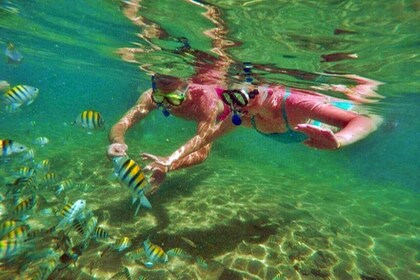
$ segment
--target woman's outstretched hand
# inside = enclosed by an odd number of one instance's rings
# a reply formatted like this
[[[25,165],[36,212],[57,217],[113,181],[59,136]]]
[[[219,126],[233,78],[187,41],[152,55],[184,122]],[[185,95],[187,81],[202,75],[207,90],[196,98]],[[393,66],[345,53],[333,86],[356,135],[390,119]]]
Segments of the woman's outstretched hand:
[[[155,162],[152,162],[143,169],[146,172],[151,172],[151,175],[149,179],[149,184],[150,182],[151,188],[147,191],[147,195],[153,194],[157,191],[164,180],[168,171],[168,167],[160,165]]]
[[[118,143],[114,143],[110,145],[109,145],[107,149],[107,154],[108,158],[125,156],[127,155],[126,151],[128,150],[128,146],[125,144]]]
[[[171,164],[168,158],[157,156],[156,156],[152,154],[147,153],[143,153],[139,156],[145,161],[152,161],[156,163],[157,164],[167,167],[171,165]]]
[[[309,138],[303,143],[308,146],[319,149],[337,149],[341,146],[337,138],[332,131],[328,129],[324,129],[317,126],[306,124],[300,124],[295,127],[295,130],[305,133]]]

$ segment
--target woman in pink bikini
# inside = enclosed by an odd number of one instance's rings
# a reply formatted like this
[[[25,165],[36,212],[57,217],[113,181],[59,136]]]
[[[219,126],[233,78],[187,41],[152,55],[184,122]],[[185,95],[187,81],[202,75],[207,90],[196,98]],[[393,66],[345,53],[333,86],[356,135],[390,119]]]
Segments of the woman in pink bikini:
[[[190,49],[188,41],[184,41],[184,46],[179,50],[181,55],[185,53],[195,56],[195,64],[196,74],[187,82],[177,78],[158,76],[152,78],[152,88],[143,93],[136,104],[112,127],[109,136],[110,145],[107,151],[108,157],[125,156],[128,148],[124,139],[125,133],[136,123],[144,118],[154,109],[161,109],[164,116],[172,115],[197,122],[197,134],[168,157],[161,157],[145,153],[141,155],[143,159],[153,161],[144,169],[152,173],[150,180],[152,193],[156,191],[168,172],[201,163],[208,157],[213,141],[241,125],[253,128],[260,133],[283,143],[292,143],[301,142],[313,148],[334,150],[349,145],[362,139],[377,129],[381,119],[373,115],[364,115],[348,110],[354,105],[347,100],[335,99],[315,92],[275,85],[265,86],[252,86],[247,78],[247,83],[228,88],[225,74],[233,61],[223,52],[229,45],[220,36],[227,32],[216,10],[209,7],[207,15],[218,28],[207,33],[214,38],[214,48],[218,56]],[[324,85],[321,89],[341,92],[356,104],[367,102],[370,97],[378,97],[375,91],[380,83],[353,75],[342,76],[357,83],[352,87],[340,85]],[[133,61],[135,49],[125,49],[120,52],[126,60]],[[147,33],[158,37],[165,33],[154,25],[146,25],[151,28]],[[136,16],[132,21],[139,25],[145,25],[144,20]],[[250,74],[248,67],[244,67],[245,74]]]
[[[154,161],[145,168],[151,172],[152,193],[156,190],[168,172],[198,164],[204,161],[209,154],[212,142],[218,138],[233,130],[240,125],[253,128],[259,132],[282,143],[292,143],[301,142],[313,148],[333,150],[352,144],[364,138],[377,129],[381,119],[373,115],[363,115],[349,110],[350,102],[332,98],[315,92],[290,88],[284,86],[258,87],[247,86],[243,88],[228,90],[217,84],[217,79],[222,76],[215,76],[213,84],[206,78],[207,84],[195,83],[184,84],[181,79],[158,76],[152,80],[152,88],[142,94],[136,105],[129,110],[112,128],[109,135],[110,145],[107,152],[110,157],[126,155],[127,147],[124,140],[124,135],[128,129],[148,115],[152,110],[160,108],[165,116],[172,115],[197,122],[197,134],[168,157],[160,157],[145,153],[141,155],[143,159]],[[366,97],[373,94],[378,84],[371,80],[359,78],[356,79],[359,84],[352,88],[339,87],[350,97],[356,92],[360,96]],[[320,126],[318,122],[331,126],[327,128]],[[338,131],[334,133],[330,127],[335,127]]]

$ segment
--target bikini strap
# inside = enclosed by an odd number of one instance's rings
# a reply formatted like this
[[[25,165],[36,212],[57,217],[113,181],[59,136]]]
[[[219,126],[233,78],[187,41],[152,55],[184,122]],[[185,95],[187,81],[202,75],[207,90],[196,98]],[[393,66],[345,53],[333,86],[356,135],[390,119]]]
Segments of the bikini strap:
[[[286,127],[288,130],[292,130],[291,129],[289,125],[287,116],[286,111],[286,98],[290,96],[291,92],[289,87],[285,87],[285,93],[282,100],[282,116],[285,122]]]

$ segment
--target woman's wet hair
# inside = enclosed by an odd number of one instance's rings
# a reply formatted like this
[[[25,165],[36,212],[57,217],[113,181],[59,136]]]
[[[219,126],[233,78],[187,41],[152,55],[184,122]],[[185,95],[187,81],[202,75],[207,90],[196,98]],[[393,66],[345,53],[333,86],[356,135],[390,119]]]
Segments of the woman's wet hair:
[[[183,79],[176,77],[165,75],[160,74],[156,74],[155,76],[155,80],[157,89],[164,93],[168,93],[176,91],[175,90],[184,88],[187,84]]]

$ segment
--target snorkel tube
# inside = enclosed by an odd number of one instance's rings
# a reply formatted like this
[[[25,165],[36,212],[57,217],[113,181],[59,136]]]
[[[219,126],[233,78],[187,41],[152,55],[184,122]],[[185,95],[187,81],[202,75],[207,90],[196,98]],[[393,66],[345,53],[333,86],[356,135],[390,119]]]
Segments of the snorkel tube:
[[[251,62],[243,62],[243,70],[245,74],[246,78],[245,77],[246,82],[251,83],[253,80],[252,75],[252,71],[251,71],[253,67],[253,66]]]
[[[164,103],[161,103],[157,104],[158,108],[162,108],[162,112],[165,117],[169,117],[170,116],[170,112],[169,111],[163,104]],[[153,75],[151,76],[152,90],[152,94],[154,94],[157,90],[157,85],[155,79],[155,75]]]

